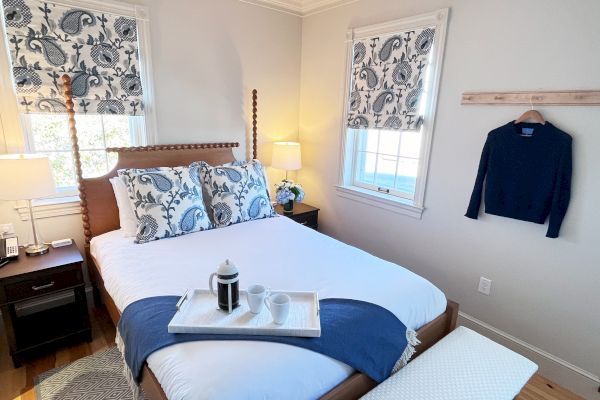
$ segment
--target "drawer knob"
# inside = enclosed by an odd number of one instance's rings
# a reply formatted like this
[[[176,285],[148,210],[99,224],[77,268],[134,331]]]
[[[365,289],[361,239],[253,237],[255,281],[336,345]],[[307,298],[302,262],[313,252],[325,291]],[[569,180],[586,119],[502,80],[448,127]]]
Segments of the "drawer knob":
[[[37,286],[32,286],[32,290],[37,291],[49,288],[53,286],[54,286],[55,282],[53,281],[51,281],[51,282],[45,285]]]

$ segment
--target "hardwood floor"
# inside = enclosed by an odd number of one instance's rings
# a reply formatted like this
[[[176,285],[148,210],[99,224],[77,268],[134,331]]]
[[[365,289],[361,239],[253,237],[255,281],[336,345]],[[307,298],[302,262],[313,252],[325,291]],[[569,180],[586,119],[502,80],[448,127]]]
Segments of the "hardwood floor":
[[[536,374],[524,388],[516,399],[519,400],[583,400],[583,398],[569,391],[539,375]]]
[[[66,346],[53,351],[41,353],[20,368],[15,370],[8,352],[8,347],[3,329],[0,329],[0,400],[35,400],[36,398],[33,388],[33,378],[50,369],[64,365],[103,349],[114,344],[115,328],[106,310],[102,309],[92,309],[90,314],[93,339],[91,343],[81,342]]]
[[[50,369],[64,365],[80,358],[91,354],[114,344],[115,328],[110,319],[107,312],[104,308],[92,309],[91,316],[93,339],[91,343],[84,342],[75,344],[41,354],[20,368],[14,369],[12,364],[3,330],[0,329],[1,336],[0,341],[0,400],[36,400],[33,388],[33,380],[35,376]],[[582,398],[551,382],[539,375],[535,375],[530,381],[517,398],[517,400],[582,400]]]

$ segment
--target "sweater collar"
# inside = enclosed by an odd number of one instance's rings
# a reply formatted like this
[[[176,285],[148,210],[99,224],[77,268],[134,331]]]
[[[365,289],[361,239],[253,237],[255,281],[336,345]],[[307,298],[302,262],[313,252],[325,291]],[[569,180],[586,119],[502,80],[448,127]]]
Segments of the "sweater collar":
[[[522,128],[529,128],[534,129],[534,134],[529,138],[532,139],[538,137],[552,127],[552,124],[547,120],[545,124],[525,122],[521,122],[515,125],[515,119],[507,124],[514,133],[519,137],[526,137],[522,135]]]

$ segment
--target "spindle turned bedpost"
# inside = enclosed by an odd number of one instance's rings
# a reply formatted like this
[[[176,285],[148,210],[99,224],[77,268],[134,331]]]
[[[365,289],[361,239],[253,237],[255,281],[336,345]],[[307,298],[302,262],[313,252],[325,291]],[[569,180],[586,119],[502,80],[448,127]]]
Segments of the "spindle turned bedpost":
[[[252,129],[253,151],[253,159],[257,159],[257,91],[255,88],[252,92]]]
[[[79,192],[81,210],[85,240],[88,245],[91,239],[91,234],[89,222],[87,204],[83,179],[80,152],[78,142],[73,99],[73,95],[70,75],[64,74],[62,78],[66,109],[68,117],[69,132],[76,176]]]

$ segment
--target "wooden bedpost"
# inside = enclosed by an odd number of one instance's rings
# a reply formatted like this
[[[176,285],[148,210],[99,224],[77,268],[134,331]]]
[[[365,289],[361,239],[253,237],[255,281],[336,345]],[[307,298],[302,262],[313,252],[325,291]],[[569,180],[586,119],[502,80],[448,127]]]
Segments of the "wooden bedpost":
[[[253,159],[257,159],[257,91],[255,88],[252,92],[252,133],[253,153]]]
[[[70,76],[66,74],[62,75],[63,87],[63,91],[65,98],[66,109],[68,117],[69,132],[76,176],[78,185],[85,240],[86,246],[91,241],[91,233],[90,229],[85,191],[83,180],[80,153],[78,142],[73,99],[73,95]]]

